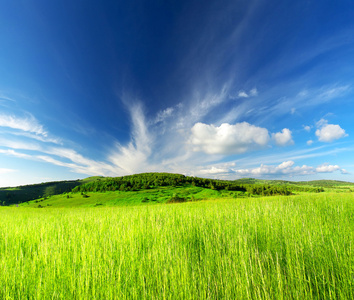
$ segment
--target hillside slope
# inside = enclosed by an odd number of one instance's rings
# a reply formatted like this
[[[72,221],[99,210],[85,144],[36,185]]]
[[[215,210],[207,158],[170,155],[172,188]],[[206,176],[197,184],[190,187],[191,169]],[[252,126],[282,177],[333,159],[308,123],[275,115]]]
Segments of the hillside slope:
[[[4,188],[0,189],[0,205],[9,205],[18,204],[34,200],[30,205],[42,205],[40,204],[33,204],[42,202],[55,195],[60,195],[55,198],[57,204],[66,206],[70,203],[75,206],[74,202],[78,201],[77,205],[95,205],[101,203],[101,199],[106,199],[103,201],[113,201],[124,198],[135,199],[132,203],[139,203],[146,198],[156,199],[156,202],[166,202],[167,198],[171,199],[172,195],[181,193],[185,195],[181,198],[190,199],[196,191],[214,195],[236,197],[254,195],[266,196],[277,195],[288,195],[301,192],[322,192],[326,190],[341,190],[351,192],[354,187],[354,183],[329,180],[324,180],[305,182],[296,182],[277,180],[265,180],[250,178],[246,178],[230,181],[195,177],[191,177],[179,174],[163,173],[143,173],[133,175],[118,177],[90,177],[83,180],[50,182],[13,188]],[[161,190],[169,192],[164,196],[151,196],[150,194]],[[101,196],[105,193],[110,194],[110,196]],[[51,205],[51,200],[44,203]],[[92,196],[89,200],[88,193]],[[185,193],[184,190],[189,192]]]
[[[61,181],[49,182],[38,184],[27,185],[15,187],[7,188],[0,188],[0,205],[8,205],[21,203],[36,199],[42,198],[46,198],[54,195],[71,192],[74,187],[99,179],[101,177],[90,177],[82,180]]]

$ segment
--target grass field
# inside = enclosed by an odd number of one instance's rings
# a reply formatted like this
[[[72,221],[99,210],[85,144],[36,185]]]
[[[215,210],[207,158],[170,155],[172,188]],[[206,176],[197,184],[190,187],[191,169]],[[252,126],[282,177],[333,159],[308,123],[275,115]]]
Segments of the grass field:
[[[281,197],[227,199],[171,204],[107,207],[65,208],[47,207],[43,209],[25,207],[1,207],[0,230],[0,299],[354,299],[354,196],[350,193],[323,193]]]
[[[218,191],[197,187],[190,186],[178,187],[167,186],[154,189],[135,191],[124,192],[118,191],[110,192],[88,192],[87,194],[83,195],[79,193],[74,193],[55,195],[45,199],[44,198],[26,202],[21,204],[21,206],[30,207],[45,207],[49,206],[54,207],[86,207],[109,206],[130,206],[166,203],[174,195],[178,195],[188,201],[210,200],[211,199],[230,197],[236,197],[241,193],[233,191]]]

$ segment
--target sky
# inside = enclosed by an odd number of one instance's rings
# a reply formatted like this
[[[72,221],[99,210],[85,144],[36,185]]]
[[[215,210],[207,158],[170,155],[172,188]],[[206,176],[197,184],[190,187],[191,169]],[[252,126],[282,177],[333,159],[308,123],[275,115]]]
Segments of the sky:
[[[15,0],[0,2],[0,187],[7,187],[51,181],[80,179],[90,176],[119,176],[147,172],[168,172],[196,176],[231,180],[245,177],[299,181],[304,180],[333,179],[354,182],[354,3],[350,0],[332,1],[219,0],[93,1],[87,0],[35,1]]]

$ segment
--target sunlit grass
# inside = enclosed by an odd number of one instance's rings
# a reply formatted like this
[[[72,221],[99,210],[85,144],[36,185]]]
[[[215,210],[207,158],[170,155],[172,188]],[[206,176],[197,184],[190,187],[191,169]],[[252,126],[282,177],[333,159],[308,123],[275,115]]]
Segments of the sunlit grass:
[[[97,192],[89,192],[84,195],[80,193],[73,193],[54,195],[48,198],[44,198],[30,201],[20,204],[20,206],[31,207],[45,207],[49,206],[58,207],[76,207],[111,206],[121,206],[140,205],[166,203],[173,195],[177,194],[187,200],[185,201],[196,201],[206,199],[213,199],[233,196],[238,194],[238,192],[216,191],[213,190],[190,186],[186,187],[170,187],[162,187],[154,189],[134,191],[124,192],[119,191]]]
[[[354,198],[351,193],[304,196],[217,200],[168,205],[82,208],[1,208],[0,231],[0,299],[235,299],[354,299],[354,257],[353,248],[354,226]]]

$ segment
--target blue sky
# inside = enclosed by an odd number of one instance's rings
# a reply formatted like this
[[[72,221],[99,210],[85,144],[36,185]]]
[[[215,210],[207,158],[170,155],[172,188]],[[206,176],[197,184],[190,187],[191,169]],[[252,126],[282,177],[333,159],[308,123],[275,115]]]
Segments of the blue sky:
[[[12,186],[48,181],[84,178],[92,175],[117,176],[145,172],[171,172],[204,177],[234,179],[245,177],[296,180],[332,179],[354,181],[354,85],[354,5],[352,1],[261,1],[138,1],[40,1],[15,1],[0,2],[0,186]]]

